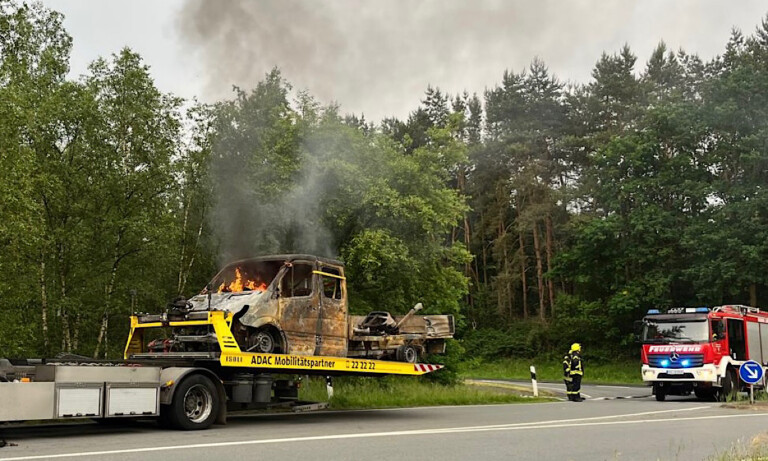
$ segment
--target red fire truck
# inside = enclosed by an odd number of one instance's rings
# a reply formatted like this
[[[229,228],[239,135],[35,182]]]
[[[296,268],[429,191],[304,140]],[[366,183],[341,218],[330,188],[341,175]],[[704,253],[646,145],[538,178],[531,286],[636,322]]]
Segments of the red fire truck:
[[[653,387],[653,393],[658,401],[663,401],[667,395],[689,395],[692,391],[700,399],[731,400],[742,387],[738,377],[738,367],[748,360],[753,360],[765,366],[768,362],[768,313],[753,307],[737,305],[726,305],[712,308],[702,307],[673,308],[662,311],[652,308],[642,320],[642,380]]]

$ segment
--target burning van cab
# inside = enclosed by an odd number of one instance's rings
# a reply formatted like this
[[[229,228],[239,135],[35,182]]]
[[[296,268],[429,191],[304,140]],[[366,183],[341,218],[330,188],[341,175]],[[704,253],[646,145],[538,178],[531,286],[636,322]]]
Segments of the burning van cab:
[[[215,276],[201,294],[190,299],[192,311],[223,310],[234,314],[233,334],[243,349],[250,352],[273,353],[287,353],[307,355],[346,355],[347,324],[346,287],[342,262],[308,255],[276,255],[249,259],[230,263]]]
[[[139,323],[159,322],[163,324],[175,320],[195,320],[205,318],[209,311],[224,311],[232,315],[230,330],[240,349],[247,352],[398,360],[415,363],[426,354],[445,353],[445,340],[453,336],[455,329],[453,317],[449,315],[415,315],[422,307],[420,302],[405,315],[399,316],[383,311],[374,311],[365,316],[349,316],[344,265],[340,261],[308,255],[293,254],[258,257],[234,262],[227,265],[216,275],[201,293],[188,300],[180,297],[165,314],[143,314],[136,316]],[[153,340],[145,346],[136,343],[135,350],[146,350],[151,354],[183,355],[208,353],[218,345],[216,334],[203,327],[187,326],[172,329],[171,334]]]

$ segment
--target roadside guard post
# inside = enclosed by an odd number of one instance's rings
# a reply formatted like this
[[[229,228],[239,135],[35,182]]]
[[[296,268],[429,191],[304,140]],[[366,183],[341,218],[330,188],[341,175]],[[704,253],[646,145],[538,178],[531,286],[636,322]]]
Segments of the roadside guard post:
[[[762,380],[764,372],[762,366],[758,363],[752,360],[750,360],[742,364],[739,369],[739,376],[744,382],[750,385],[750,403],[754,403],[754,384]]]
[[[534,366],[530,366],[530,371],[532,383],[533,395],[534,397],[538,397],[538,389],[537,384],[536,371]]]

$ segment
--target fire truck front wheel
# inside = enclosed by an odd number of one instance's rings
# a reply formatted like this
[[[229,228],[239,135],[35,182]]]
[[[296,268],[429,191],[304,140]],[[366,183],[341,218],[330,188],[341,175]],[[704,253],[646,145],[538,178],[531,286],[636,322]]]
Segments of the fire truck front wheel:
[[[160,409],[167,414],[161,414],[161,421],[167,421],[174,428],[185,430],[200,430],[209,428],[215,421],[220,409],[217,388],[208,377],[199,374],[195,374],[184,379],[176,389],[171,404]]]
[[[653,388],[653,392],[657,401],[664,401],[666,397],[668,388],[663,384],[665,383],[654,383]]]
[[[723,380],[722,387],[719,393],[719,401],[731,401],[736,399],[738,390],[738,378],[736,372],[733,368],[729,368],[726,372],[725,376]]]

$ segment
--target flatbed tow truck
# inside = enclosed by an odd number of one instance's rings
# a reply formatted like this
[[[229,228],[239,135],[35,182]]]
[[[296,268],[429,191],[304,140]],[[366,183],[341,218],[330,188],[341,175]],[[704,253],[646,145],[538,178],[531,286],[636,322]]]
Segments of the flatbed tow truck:
[[[318,375],[327,377],[329,384],[333,376],[421,375],[443,368],[439,365],[346,357],[248,352],[241,349],[232,333],[234,313],[218,310],[189,312],[180,319],[162,315],[158,321],[142,322],[139,316],[131,316],[131,328],[125,350],[124,359],[119,361],[93,360],[83,357],[68,357],[45,359],[0,360],[0,422],[37,420],[78,419],[114,420],[118,418],[138,418],[157,417],[162,426],[185,430],[207,429],[214,423],[225,424],[228,411],[270,408],[274,406],[286,406],[301,411],[320,408],[317,404],[301,402],[298,397],[299,380],[296,375]],[[185,328],[208,328],[212,340],[207,351],[172,351],[154,352],[144,347],[145,333],[152,329]]]

